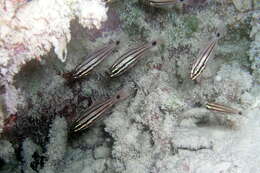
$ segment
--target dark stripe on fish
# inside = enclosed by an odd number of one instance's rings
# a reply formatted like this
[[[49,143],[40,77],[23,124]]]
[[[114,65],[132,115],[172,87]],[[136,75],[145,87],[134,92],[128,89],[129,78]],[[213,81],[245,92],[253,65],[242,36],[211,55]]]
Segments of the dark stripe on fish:
[[[122,74],[137,63],[138,59],[139,61],[141,56],[142,57],[147,50],[152,47],[156,45],[156,44],[155,40],[154,42],[144,45],[140,47],[135,48],[130,50],[124,54],[117,60],[115,62],[111,67],[110,70],[110,77],[114,77],[118,76]]]
[[[87,57],[86,56],[86,60],[82,63],[76,66],[72,73],[72,78],[77,79],[87,75],[98,65],[107,57],[110,56],[115,49],[116,47],[119,43],[119,41],[117,41],[117,42],[110,44],[96,51]]]
[[[97,121],[102,118],[105,112],[107,111],[114,105],[120,101],[128,97],[128,93],[126,94],[127,93],[123,90],[120,90],[114,97],[110,98],[103,102],[92,106],[85,112],[80,115],[73,123],[71,130],[72,132],[76,132],[84,130],[88,128],[94,124]]]
[[[102,117],[103,113],[111,107],[114,105],[110,102],[113,101],[110,99],[101,104],[96,106],[89,111],[84,114],[86,116],[84,116],[76,121],[77,125],[76,124],[72,131],[76,132],[82,130],[84,130],[91,126],[91,125]]]

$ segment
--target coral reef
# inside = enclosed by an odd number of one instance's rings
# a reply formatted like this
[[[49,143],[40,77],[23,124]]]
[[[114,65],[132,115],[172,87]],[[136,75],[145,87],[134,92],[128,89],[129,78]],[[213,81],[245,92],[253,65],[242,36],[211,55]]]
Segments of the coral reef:
[[[1,148],[5,148],[5,150],[1,150],[0,157],[0,158],[4,160],[4,162],[7,162],[8,163],[13,161],[15,156],[14,151],[10,142],[5,140],[1,140],[1,144],[0,142]]]
[[[252,62],[251,67],[252,70],[255,78],[258,83],[260,82],[259,74],[260,74],[259,68],[260,64],[260,29],[260,21],[259,23],[260,12],[255,12],[252,17],[253,17],[251,24],[252,25],[252,29],[250,34],[250,38],[251,36],[252,40],[254,40],[251,44],[251,48],[249,52],[249,57]]]
[[[1,86],[4,86],[6,90],[5,93],[6,106],[9,113],[15,113],[18,104],[23,102],[19,95],[19,91],[15,89],[12,84],[14,75],[18,73],[22,65],[31,60],[32,59],[36,59],[40,60],[40,57],[47,54],[51,50],[52,46],[58,58],[63,62],[66,60],[67,54],[67,43],[71,40],[70,29],[70,21],[77,17],[82,25],[90,29],[93,28],[100,28],[102,22],[103,22],[107,19],[105,3],[98,0],[77,0],[73,1],[53,0],[55,1],[49,0],[33,1],[21,3],[20,1],[14,1],[0,0],[1,7],[0,10],[1,17],[0,18],[1,27],[0,34],[0,41],[1,47],[0,51],[1,59]],[[85,10],[87,8],[90,10]]]
[[[235,5],[238,10],[243,11],[249,10],[253,8],[253,1],[247,1],[237,0],[233,0],[234,5]]]
[[[33,172],[37,169],[39,163],[39,168],[40,166],[40,159],[38,163],[36,162],[37,159],[34,159],[34,157],[37,157],[41,151],[40,147],[39,147],[28,138],[23,142],[22,147],[22,155],[23,157],[22,170],[24,170],[24,172],[28,172],[28,173]]]
[[[0,133],[1,135],[4,125],[4,117],[5,119],[3,107],[4,103],[3,99],[1,99],[0,102]]]
[[[65,119],[63,118],[59,118],[59,117],[55,119],[50,130],[49,138],[50,138],[49,144],[47,146],[47,151],[45,154],[48,156],[47,161],[44,165],[44,168],[40,171],[43,173],[47,173],[56,172],[57,170],[57,168],[61,162],[66,152],[67,138],[67,124]]]
[[[13,9],[13,13],[3,11],[3,22],[8,29],[0,30],[2,44],[7,46],[0,49],[1,55],[9,55],[1,61],[1,81],[5,87],[5,102],[8,106],[8,113],[13,112],[14,122],[5,128],[0,144],[4,150],[0,152],[0,161],[4,166],[0,167],[0,172],[24,172],[32,173],[103,172],[107,173],[122,172],[153,173],[184,172],[259,172],[259,124],[260,94],[259,81],[260,51],[259,30],[260,32],[258,2],[246,0],[221,1],[192,0],[184,4],[179,3],[175,6],[168,8],[155,8],[148,5],[145,0],[117,0],[105,2],[90,0],[79,0],[53,1],[33,0],[18,8],[21,2],[7,1],[6,9]],[[104,120],[98,122],[86,131],[73,134],[69,133],[72,120],[90,106],[112,96],[122,87],[130,88],[134,86],[138,91],[123,102],[116,104],[112,110],[104,116]],[[104,61],[87,77],[69,85],[59,74],[70,71],[87,56],[111,40],[120,40],[118,51]],[[160,44],[148,52],[136,66],[117,78],[108,79],[106,73],[109,67],[130,48],[153,40],[159,40]],[[209,60],[207,66],[195,82],[190,79],[191,66],[202,48],[209,43],[223,24],[225,28],[225,35],[219,40],[213,55]],[[242,115],[226,114],[206,109],[206,102],[221,103],[240,110]],[[27,9],[36,10],[41,5],[48,10],[29,15]],[[18,46],[14,37],[20,38],[23,47]],[[18,26],[28,26],[16,30]]]

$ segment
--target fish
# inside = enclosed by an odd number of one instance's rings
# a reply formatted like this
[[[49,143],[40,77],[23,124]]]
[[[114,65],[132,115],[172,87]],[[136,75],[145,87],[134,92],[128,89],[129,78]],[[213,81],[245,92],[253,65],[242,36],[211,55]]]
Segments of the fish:
[[[194,64],[193,64],[191,69],[190,76],[191,80],[194,80],[198,78],[205,69],[207,65],[208,61],[212,56],[216,47],[217,47],[218,41],[220,39],[223,37],[226,31],[226,28],[221,23],[218,27],[217,31],[215,34],[214,38],[202,49],[197,57],[197,59]]]
[[[148,4],[151,6],[158,8],[168,8],[173,6],[179,3],[181,4],[185,4],[190,0],[148,0]]]
[[[135,65],[147,51],[148,50],[153,47],[157,45],[157,41],[154,41],[143,45],[129,50],[117,59],[110,68],[109,71],[109,75],[111,78],[116,77],[121,75]]]
[[[102,118],[105,113],[106,112],[112,107],[119,102],[127,98],[130,95],[125,90],[121,89],[121,90],[117,92],[114,96],[98,104],[96,104],[87,109],[87,111],[86,111],[74,120],[71,130],[74,133],[88,129],[91,126],[96,122]]]
[[[217,103],[214,103],[210,102],[206,104],[206,108],[210,110],[221,112],[225,113],[236,114],[242,115],[242,112],[233,108]]]
[[[114,41],[107,44],[107,45],[97,50],[85,58],[86,60],[76,66],[73,71],[63,75],[64,77],[70,80],[76,80],[82,78],[86,76],[97,66],[102,62],[109,56],[110,56],[120,43],[120,41]]]
[[[213,53],[214,48],[215,48],[217,43],[217,39],[215,39],[211,41],[210,42],[204,49],[202,49],[198,56],[196,61],[193,65],[191,70],[190,77],[193,80],[197,79],[200,75],[205,69],[208,61],[211,56]]]

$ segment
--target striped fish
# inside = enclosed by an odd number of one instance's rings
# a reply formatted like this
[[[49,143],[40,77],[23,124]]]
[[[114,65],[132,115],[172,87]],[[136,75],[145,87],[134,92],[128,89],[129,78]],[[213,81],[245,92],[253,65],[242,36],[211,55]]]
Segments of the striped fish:
[[[110,67],[110,71],[109,74],[111,78],[114,77],[120,76],[122,74],[135,65],[140,59],[147,51],[148,50],[153,47],[157,45],[157,41],[153,41],[153,42],[147,44],[131,49],[124,54],[114,62],[114,64]]]
[[[199,54],[197,59],[193,65],[191,70],[190,77],[193,81],[194,80],[203,72],[206,67],[207,63],[209,59],[212,55],[215,47],[216,47],[218,39],[213,39],[205,48],[201,50]]]
[[[217,103],[207,103],[206,106],[207,109],[220,112],[234,114],[240,114],[241,116],[242,112],[233,108],[225,106],[226,105],[222,105]]]
[[[99,49],[91,54],[92,55],[87,56],[85,61],[82,63],[76,66],[74,70],[71,72],[70,77],[73,80],[81,78],[88,75],[93,69],[97,66],[107,57],[112,54],[112,53],[119,44],[121,42],[117,41],[115,42],[109,43],[109,44],[100,49]]]
[[[161,8],[166,8],[173,7],[171,6],[178,4],[176,3],[180,3],[183,4],[188,2],[190,0],[148,0],[148,4],[154,7]]]
[[[129,95],[124,90],[120,90],[116,95],[98,104],[92,106],[85,112],[74,121],[71,130],[72,132],[76,132],[84,130],[88,128],[94,124],[97,121],[101,119],[106,111],[107,111],[114,105],[120,101],[126,99]]]

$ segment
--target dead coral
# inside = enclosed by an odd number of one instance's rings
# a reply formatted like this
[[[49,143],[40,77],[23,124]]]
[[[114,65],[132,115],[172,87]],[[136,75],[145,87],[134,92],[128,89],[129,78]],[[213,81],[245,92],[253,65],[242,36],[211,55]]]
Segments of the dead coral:
[[[101,22],[106,20],[106,15],[107,9],[104,2],[96,0],[90,0],[84,1],[80,0],[72,1],[50,0],[31,1],[22,5],[17,5],[18,1],[11,1],[1,0],[1,4],[5,4],[0,9],[1,14],[0,21],[1,26],[0,33],[0,56],[5,57],[0,60],[1,67],[0,72],[2,76],[0,82],[6,89],[5,96],[7,111],[14,114],[17,110],[17,104],[22,101],[19,97],[19,92],[12,86],[13,80],[13,76],[18,73],[22,65],[33,59],[40,59],[40,56],[47,54],[53,46],[55,52],[60,60],[64,62],[67,56],[67,44],[70,40],[70,21],[77,16],[81,24],[85,27],[93,28],[94,27],[98,28],[101,26]],[[85,10],[87,6],[89,10]],[[12,98],[8,96],[12,94]]]

